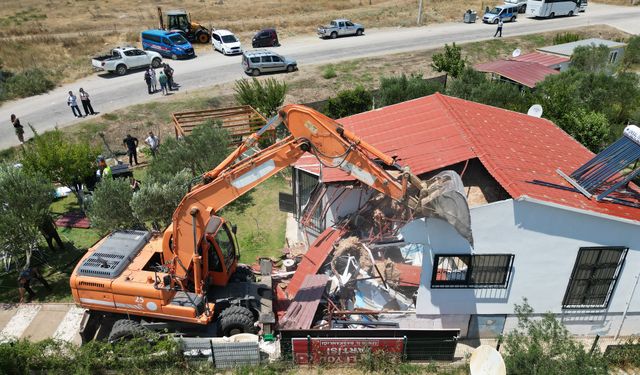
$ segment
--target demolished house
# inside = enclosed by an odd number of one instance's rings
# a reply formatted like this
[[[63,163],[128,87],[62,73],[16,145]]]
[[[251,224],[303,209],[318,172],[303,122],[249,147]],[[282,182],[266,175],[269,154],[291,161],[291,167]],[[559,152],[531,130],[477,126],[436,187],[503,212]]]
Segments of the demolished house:
[[[281,329],[377,329],[375,336],[389,328],[458,331],[461,338],[495,338],[517,326],[514,304],[521,304],[525,297],[536,313],[552,312],[558,316],[572,333],[582,335],[626,336],[640,330],[640,296],[635,295],[640,257],[640,198],[636,185],[627,183],[618,193],[625,198],[590,199],[555,171],[559,169],[570,174],[595,156],[550,121],[438,94],[339,119],[341,124],[396,160],[422,179],[442,178],[441,171],[454,170],[461,176],[469,206],[473,238],[466,237],[449,222],[438,218],[414,219],[393,203],[338,169],[319,165],[313,156],[304,156],[293,168],[293,210],[299,236],[288,241],[304,243],[289,254],[288,269],[294,275],[275,289],[280,301],[287,301],[279,311]]]

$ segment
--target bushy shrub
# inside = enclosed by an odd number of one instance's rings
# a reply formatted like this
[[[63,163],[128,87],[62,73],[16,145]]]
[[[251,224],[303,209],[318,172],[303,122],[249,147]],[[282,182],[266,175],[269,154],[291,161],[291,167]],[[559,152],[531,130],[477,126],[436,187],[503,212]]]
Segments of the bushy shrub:
[[[571,68],[584,72],[601,72],[610,70],[609,61],[609,56],[610,52],[609,48],[602,44],[598,46],[580,46],[576,47],[571,57]]]
[[[471,68],[466,68],[457,79],[452,80],[447,89],[447,94],[463,99],[507,109],[522,112],[526,111],[529,105],[530,100],[528,91],[522,91],[515,85],[509,83],[492,81],[486,78],[485,74],[477,71]]]
[[[148,169],[148,176],[156,180],[167,181],[184,169],[188,169],[194,178],[218,165],[231,151],[231,138],[228,132],[222,128],[219,122],[208,121],[193,129],[192,133],[182,139],[177,140],[172,138],[167,139],[162,145],[160,151],[156,157],[152,159]]]
[[[169,176],[168,180],[164,181],[153,179],[149,179],[142,184],[140,190],[133,194],[130,204],[136,218],[142,222],[151,222],[154,229],[159,230],[166,226],[171,222],[172,214],[188,190],[190,181],[192,177],[190,172],[185,169],[175,175]]]
[[[33,68],[23,72],[11,75],[8,76],[4,81],[0,83],[3,87],[0,91],[0,95],[4,96],[4,99],[8,99],[21,98],[40,94],[48,91],[54,88],[55,84],[51,78],[51,73],[39,68]]]
[[[567,32],[565,33],[559,33],[555,35],[553,39],[553,45],[568,43],[577,41],[582,39],[581,35],[575,33]]]
[[[118,229],[134,229],[143,226],[133,215],[130,205],[133,193],[128,180],[105,177],[101,182],[97,184],[91,200],[89,201],[87,213],[91,221],[93,226],[102,232],[109,232]]]
[[[323,69],[322,73],[322,77],[326,79],[336,78],[337,74],[333,65],[329,64]]]
[[[412,75],[408,78],[404,73],[400,76],[384,77],[381,79],[380,88],[377,97],[377,102],[379,106],[386,106],[425,96],[430,95],[436,92],[443,90],[443,86],[440,82],[423,80],[422,75]]]
[[[339,92],[337,96],[328,100],[323,109],[324,114],[332,118],[336,119],[367,111],[371,109],[373,102],[373,96],[369,91],[360,86],[359,86],[351,90],[346,90]]]
[[[518,317],[518,328],[507,334],[504,338],[504,359],[508,374],[531,375],[539,374],[554,375],[604,375],[608,374],[606,362],[598,351],[589,354],[582,345],[573,340],[565,326],[550,313],[544,315],[543,319],[532,319],[533,310],[525,299],[523,305],[515,305],[514,310]]]
[[[245,105],[249,105],[267,117],[271,117],[276,114],[277,110],[283,104],[288,88],[285,82],[270,78],[263,80],[259,80],[254,78],[250,80],[244,79],[235,82],[235,97],[239,104]]]

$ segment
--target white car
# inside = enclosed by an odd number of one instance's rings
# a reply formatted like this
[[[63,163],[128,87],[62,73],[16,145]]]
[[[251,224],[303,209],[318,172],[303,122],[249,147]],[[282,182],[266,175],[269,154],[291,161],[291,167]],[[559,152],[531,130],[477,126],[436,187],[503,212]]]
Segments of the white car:
[[[212,45],[214,50],[218,50],[225,55],[238,54],[242,53],[242,49],[241,44],[237,37],[233,33],[228,30],[222,29],[212,31],[211,39]]]

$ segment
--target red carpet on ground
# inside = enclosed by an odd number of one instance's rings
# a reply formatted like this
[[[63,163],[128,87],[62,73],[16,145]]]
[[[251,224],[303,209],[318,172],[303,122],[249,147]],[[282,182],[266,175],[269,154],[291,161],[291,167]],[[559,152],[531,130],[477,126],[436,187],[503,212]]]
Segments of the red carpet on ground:
[[[61,227],[66,227],[87,229],[90,228],[90,220],[86,217],[84,213],[79,211],[69,212],[63,215],[55,221],[56,226]]]

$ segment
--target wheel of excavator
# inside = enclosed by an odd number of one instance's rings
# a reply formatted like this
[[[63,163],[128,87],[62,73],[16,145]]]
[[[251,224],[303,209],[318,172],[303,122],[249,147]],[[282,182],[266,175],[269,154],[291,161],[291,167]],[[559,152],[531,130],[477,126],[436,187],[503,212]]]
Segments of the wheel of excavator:
[[[241,266],[239,265],[234,273],[231,277],[230,281],[235,282],[255,282],[256,280],[255,276],[253,272],[249,267],[245,266]]]
[[[230,337],[237,334],[244,333],[256,333],[257,331],[255,326],[253,317],[249,317],[245,312],[231,312],[219,319],[219,336],[223,336]],[[251,315],[251,312],[245,308],[241,308],[247,310]]]
[[[254,321],[255,317],[253,313],[247,308],[242,306],[230,306],[223,310],[220,314],[218,319],[221,319],[227,316],[235,314],[239,314],[244,315],[248,317]]]
[[[120,319],[115,322],[108,337],[108,342],[113,343],[131,339],[135,338],[148,336],[150,333],[150,331],[142,326],[139,322],[127,319]]]

